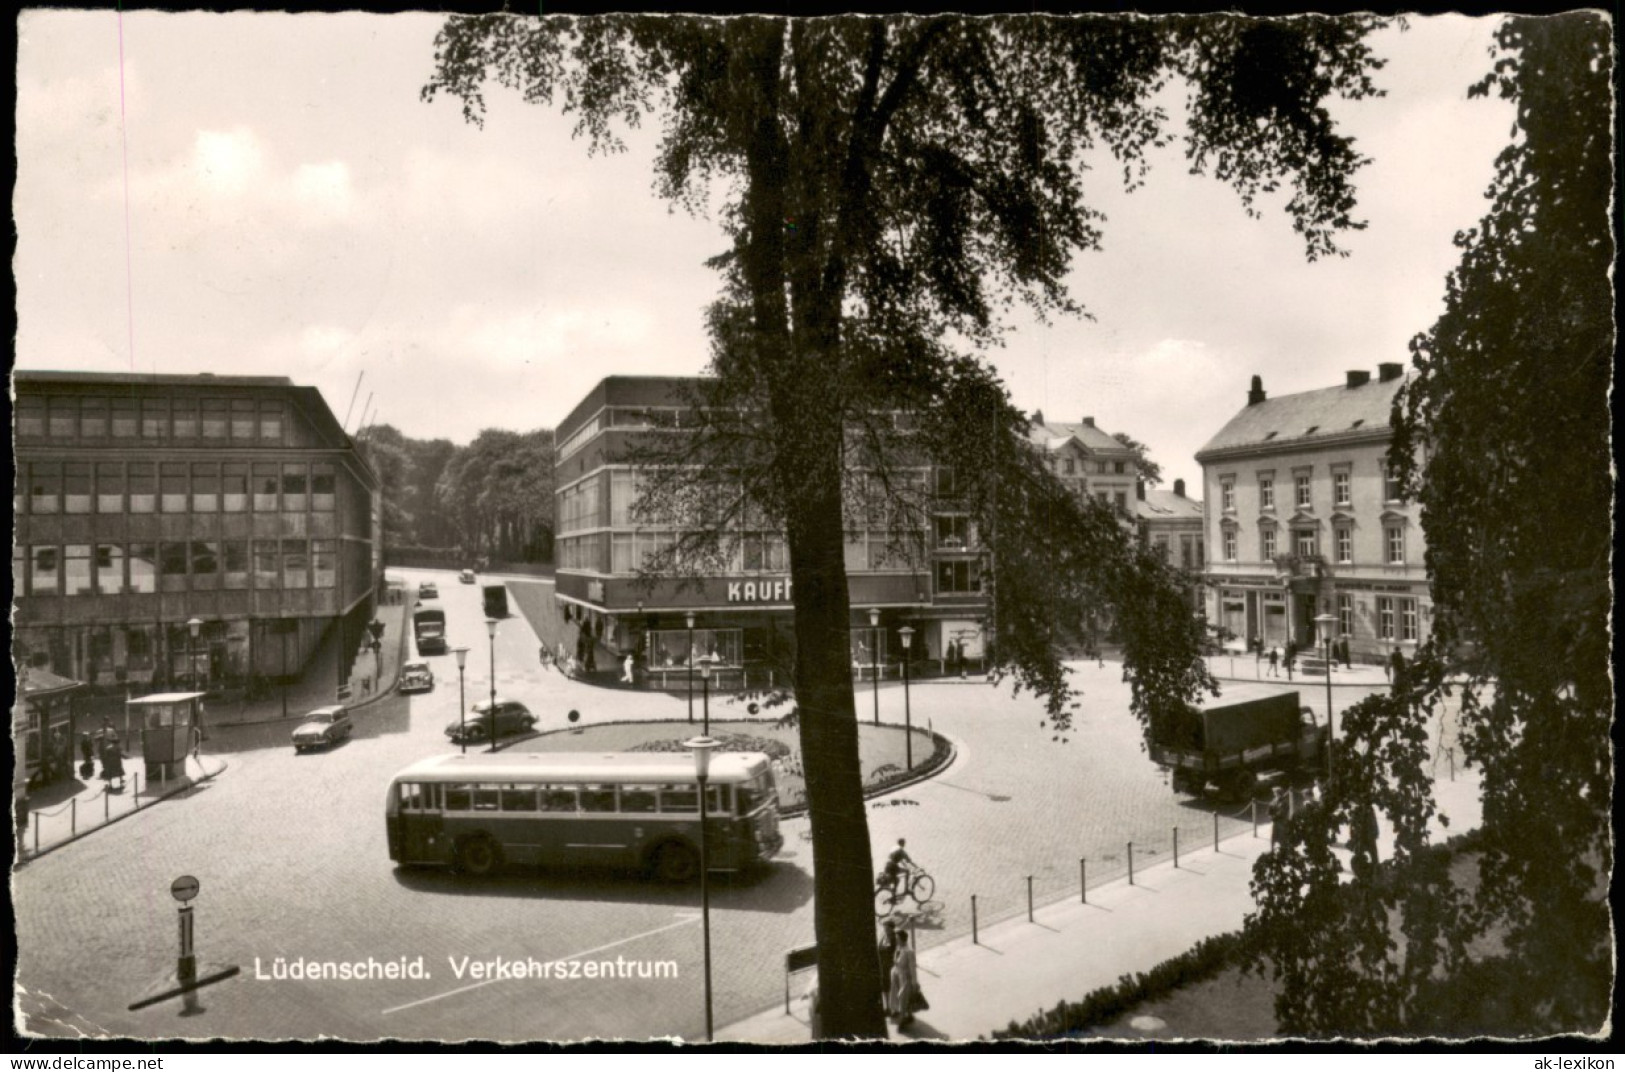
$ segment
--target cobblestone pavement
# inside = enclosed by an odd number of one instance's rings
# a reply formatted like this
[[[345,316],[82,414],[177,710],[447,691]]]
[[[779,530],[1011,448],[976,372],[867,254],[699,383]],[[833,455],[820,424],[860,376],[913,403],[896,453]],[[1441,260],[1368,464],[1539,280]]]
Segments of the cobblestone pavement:
[[[358,712],[356,738],[325,753],[294,756],[284,723],[222,727],[205,751],[230,761],[229,773],[182,799],[33,862],[15,877],[20,985],[53,1001],[50,1015],[24,1013],[33,1032],[73,1034],[69,1022],[136,1037],[544,1039],[698,1037],[702,1032],[697,890],[656,886],[626,875],[526,871],[480,882],[432,871],[397,871],[387,858],[382,817],[385,786],[400,766],[450,747],[442,730],[458,713],[458,674],[450,655],[430,658],[439,681],[434,693],[385,699]],[[970,895],[976,894],[983,924],[1024,912],[1030,875],[1037,903],[1077,896],[1078,858],[1087,856],[1091,886],[1125,866],[1129,840],[1142,862],[1168,858],[1174,825],[1193,843],[1212,837],[1213,809],[1175,795],[1143,752],[1117,664],[1077,666],[1084,704],[1064,744],[1045,726],[1039,703],[981,683],[935,682],[911,689],[912,720],[950,736],[960,748],[955,763],[936,778],[870,802],[871,845],[878,859],[899,836],[936,878],[940,913],[921,935],[927,949],[969,929]],[[782,1001],[784,951],[813,941],[811,856],[804,820],[785,821],[786,850],[764,879],[713,882],[715,1014],[718,1024],[738,1021]],[[452,644],[471,647],[463,680],[469,705],[490,695],[493,646],[499,693],[529,704],[544,731],[564,727],[571,709],[585,722],[684,718],[682,698],[571,682],[537,658],[538,638],[522,617],[508,618],[488,641],[476,586],[459,586],[450,572],[399,571],[440,581]],[[197,937],[200,958],[242,965],[243,976],[203,992],[203,1015],[181,1019],[172,1003],[132,1014],[125,1009],[173,968],[175,938],[169,882],[182,872],[198,876]],[[451,957],[562,959],[574,955],[672,963],[676,978],[482,982],[455,975]],[[303,982],[262,978],[288,962],[421,958],[431,979]],[[903,722],[904,690],[889,683],[879,693],[883,721]],[[714,700],[714,717],[738,717],[725,700]]]

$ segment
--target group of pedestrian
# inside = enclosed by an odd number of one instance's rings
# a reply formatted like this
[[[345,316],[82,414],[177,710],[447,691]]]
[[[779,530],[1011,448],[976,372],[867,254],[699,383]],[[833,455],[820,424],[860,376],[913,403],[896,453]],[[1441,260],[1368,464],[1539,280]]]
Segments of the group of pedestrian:
[[[81,734],[79,745],[82,760],[79,773],[81,778],[88,780],[94,774],[94,761],[99,758],[102,766],[101,779],[109,783],[110,788],[120,791],[124,789],[125,776],[121,743],[117,732],[110,723],[105,723],[102,729],[94,738],[88,731]]]
[[[907,931],[899,928],[895,920],[888,918],[883,922],[883,932],[878,947],[880,977],[885,1015],[901,1029],[911,1025],[916,1013],[928,1009],[929,1004],[919,986],[916,956]]]

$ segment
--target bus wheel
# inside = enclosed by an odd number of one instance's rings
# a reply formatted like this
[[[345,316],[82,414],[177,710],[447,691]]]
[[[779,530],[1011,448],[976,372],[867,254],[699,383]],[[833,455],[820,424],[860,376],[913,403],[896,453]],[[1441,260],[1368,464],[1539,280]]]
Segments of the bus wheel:
[[[460,845],[458,857],[461,870],[466,873],[478,877],[488,876],[497,869],[501,861],[500,850],[490,838],[484,835],[477,835],[466,840]]]
[[[661,881],[669,883],[686,883],[695,879],[699,872],[699,863],[697,853],[687,845],[676,842],[670,842],[658,848],[652,857],[652,869],[656,877]]]

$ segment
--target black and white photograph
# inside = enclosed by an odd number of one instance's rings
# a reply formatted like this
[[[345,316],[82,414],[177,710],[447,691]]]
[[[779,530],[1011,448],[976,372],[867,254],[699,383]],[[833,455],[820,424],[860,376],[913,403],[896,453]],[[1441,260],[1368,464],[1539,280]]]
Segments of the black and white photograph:
[[[1613,1032],[1612,390],[1616,27],[1608,10],[1547,14],[554,14],[543,8],[486,15],[31,9],[16,14],[12,634],[14,1042],[43,1054],[89,1044],[586,1044],[922,1052],[956,1045],[1146,1053],[1189,1042],[1366,1047],[1380,1040],[1604,1047]]]

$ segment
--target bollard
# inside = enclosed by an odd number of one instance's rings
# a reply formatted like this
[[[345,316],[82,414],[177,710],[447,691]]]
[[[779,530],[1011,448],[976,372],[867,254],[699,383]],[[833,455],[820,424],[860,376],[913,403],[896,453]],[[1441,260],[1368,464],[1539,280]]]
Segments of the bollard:
[[[35,822],[34,829],[34,853],[38,856],[39,848],[40,818],[39,812],[34,812],[34,818]]]
[[[1214,851],[1218,853],[1220,846],[1220,830],[1219,815],[1216,810],[1213,814],[1214,836]]]
[[[136,772],[133,776],[134,780],[134,804],[135,810],[139,810],[141,806],[140,795],[140,773]]]
[[[77,804],[77,797],[71,799],[70,804],[70,836],[76,836]]]
[[[103,794],[104,804],[104,824],[110,821],[110,792],[105,789]]]
[[[979,944],[977,902],[977,896],[972,894],[971,898],[972,918],[973,944]]]
[[[1253,832],[1253,836],[1256,840],[1258,834],[1257,800],[1250,801]]]
[[[1080,858],[1080,903],[1087,904],[1087,887],[1086,858]]]
[[[1131,840],[1127,845],[1128,884],[1134,885],[1133,861],[1133,844]]]
[[[1026,876],[1027,888],[1028,914],[1029,922],[1034,922],[1033,903],[1033,876]]]
[[[1178,828],[1176,825],[1173,829],[1172,843],[1173,849],[1173,868],[1179,869],[1179,847]]]
[[[1445,749],[1449,762],[1449,778],[1452,783],[1455,779],[1455,768],[1453,747]]]

